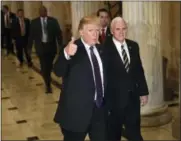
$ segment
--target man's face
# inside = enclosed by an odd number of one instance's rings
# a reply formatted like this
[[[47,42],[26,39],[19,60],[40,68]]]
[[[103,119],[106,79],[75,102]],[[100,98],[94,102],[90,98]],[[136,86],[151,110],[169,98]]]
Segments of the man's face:
[[[127,27],[124,21],[119,21],[115,22],[111,30],[112,34],[113,34],[114,38],[121,42],[123,42],[125,40],[127,31]]]
[[[103,28],[107,26],[108,26],[109,22],[109,16],[107,12],[100,12],[99,15],[100,23],[102,28],[103,26]]]
[[[7,13],[9,11],[7,9],[3,7],[3,9],[2,9],[4,13]]]
[[[81,36],[86,43],[92,46],[96,44],[98,41],[100,27],[98,25],[94,24],[87,24],[82,26],[84,27],[79,31]]]
[[[47,15],[47,11],[45,7],[41,7],[39,11],[40,16],[42,17],[46,17]]]
[[[23,11],[19,11],[18,13],[18,17],[22,18],[23,16],[24,18],[24,12]]]

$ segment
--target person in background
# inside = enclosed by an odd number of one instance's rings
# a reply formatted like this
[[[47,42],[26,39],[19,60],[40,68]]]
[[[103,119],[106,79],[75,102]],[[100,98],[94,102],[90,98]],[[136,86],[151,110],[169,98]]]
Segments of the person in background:
[[[35,49],[40,62],[41,72],[42,75],[45,83],[46,89],[45,93],[46,92],[48,94],[52,93],[51,82],[51,73],[53,66],[53,61],[57,52],[57,42],[60,49],[62,46],[63,39],[61,30],[58,22],[57,19],[54,18],[47,15],[47,11],[46,7],[42,6],[41,6],[39,10],[40,17],[39,15],[39,17],[32,20],[30,27],[30,34],[28,42],[28,49],[30,54],[31,52],[33,44],[34,42],[35,44]]]
[[[24,62],[24,58],[23,57],[25,52],[25,54],[28,66],[30,67],[32,66],[31,57],[28,52],[27,46],[28,42],[30,27],[30,21],[29,19],[24,17],[24,10],[22,9],[18,9],[17,14],[17,19],[15,20],[13,20],[12,27],[13,36],[15,40],[16,47],[17,53],[16,52],[17,56],[17,57],[19,61],[19,65],[21,68]]]
[[[3,22],[4,20],[4,29],[2,29],[4,34],[3,33],[5,40],[6,47],[7,53],[7,57],[10,53],[14,55],[15,55],[14,50],[13,44],[12,41],[12,21],[16,19],[16,15],[14,13],[10,12],[9,7],[7,5],[3,5],[3,10],[2,8],[3,14],[2,18],[5,18],[1,21]],[[3,43],[4,45],[4,42]]]
[[[97,12],[97,15],[100,20],[101,29],[100,30],[99,42],[102,43],[106,40],[107,37],[111,36],[111,34],[109,26],[110,18],[109,13],[106,9],[102,8],[103,9],[99,9]]]

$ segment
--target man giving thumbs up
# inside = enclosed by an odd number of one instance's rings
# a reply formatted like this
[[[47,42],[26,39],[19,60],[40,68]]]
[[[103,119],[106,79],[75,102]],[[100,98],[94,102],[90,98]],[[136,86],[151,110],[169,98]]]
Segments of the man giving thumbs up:
[[[57,110],[54,118],[55,122],[59,124],[62,132],[64,136],[64,141],[83,141],[88,133],[90,140],[93,141],[105,141],[105,107],[104,98],[105,82],[103,64],[98,50],[99,46],[97,43],[99,35],[100,26],[99,25],[99,21],[96,17],[92,16],[88,16],[81,19],[78,27],[80,38],[76,41],[73,37],[65,48],[61,51],[60,55],[55,64],[54,69],[55,74],[63,79],[62,88]]]

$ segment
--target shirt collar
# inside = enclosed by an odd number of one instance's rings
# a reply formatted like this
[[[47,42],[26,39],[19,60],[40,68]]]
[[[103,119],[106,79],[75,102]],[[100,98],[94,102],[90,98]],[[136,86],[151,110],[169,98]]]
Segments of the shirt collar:
[[[113,41],[116,45],[117,46],[121,46],[121,45],[125,46],[126,44],[125,40],[124,39],[123,43],[121,43],[113,37]]]
[[[42,21],[43,19],[47,20],[47,17],[40,17]]]
[[[90,48],[91,46],[86,43],[83,39],[82,37],[81,40],[84,45],[86,49],[86,50],[90,50]],[[93,45],[94,47],[96,46],[94,45]]]

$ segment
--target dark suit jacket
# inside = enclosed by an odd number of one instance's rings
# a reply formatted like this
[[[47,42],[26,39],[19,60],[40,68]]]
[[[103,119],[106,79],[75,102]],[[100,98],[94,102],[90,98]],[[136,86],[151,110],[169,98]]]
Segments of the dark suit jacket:
[[[54,71],[56,75],[63,78],[63,80],[62,89],[58,106],[55,116],[54,120],[58,123],[64,128],[70,131],[79,132],[84,132],[87,128],[91,121],[90,122],[92,115],[93,109],[95,105],[94,100],[95,92],[95,88],[92,70],[91,64],[88,55],[84,46],[81,40],[79,39],[75,41],[75,43],[78,47],[75,55],[71,57],[71,60],[65,60],[63,48],[62,50],[59,57],[54,66]],[[106,85],[106,81],[104,76],[104,86]]]
[[[6,31],[5,22],[4,15],[5,15],[3,11],[1,11],[1,28],[3,35]],[[16,18],[16,15],[14,13],[10,12],[9,12],[10,26],[10,30],[12,28],[12,24],[13,20],[17,19]]]
[[[106,34],[106,36],[105,41],[106,39],[107,38],[112,36],[110,29],[110,27],[107,27]],[[101,44],[105,43],[101,40],[101,34],[99,37],[99,41]],[[102,46],[102,47],[103,47],[104,46]]]
[[[13,20],[12,27],[13,36],[15,39],[21,36],[21,30],[19,18],[15,18],[17,19]],[[24,18],[25,30],[25,39],[28,40],[30,28],[30,20],[28,18]]]
[[[28,49],[31,50],[32,48],[33,42],[35,42],[35,49],[37,54],[39,55],[47,53],[54,53],[54,55],[57,51],[57,41],[60,48],[62,44],[62,32],[59,26],[58,22],[55,18],[51,17],[47,17],[47,21],[48,39],[48,47],[44,48],[43,49],[42,42],[42,28],[41,21],[40,17],[36,18],[37,19],[32,20],[30,27],[30,34],[28,44]]]
[[[4,35],[4,30],[5,26],[4,19],[4,14],[2,10],[1,11],[1,35]]]
[[[139,104],[139,96],[148,95],[148,89],[146,81],[144,74],[144,72],[141,61],[139,53],[139,47],[137,43],[131,40],[126,39],[126,41],[128,48],[130,56],[130,66],[129,73],[127,73],[125,69],[121,58],[111,37],[111,38],[107,39],[104,45],[104,49],[103,52],[106,70],[107,84],[107,89],[106,96],[108,107],[112,110],[118,110],[118,112],[120,108],[124,108],[127,105],[131,98],[138,101]],[[138,106],[140,105],[136,105],[134,106]]]

